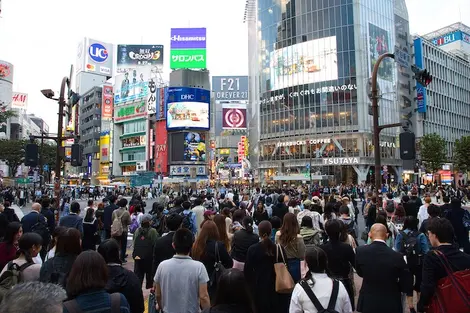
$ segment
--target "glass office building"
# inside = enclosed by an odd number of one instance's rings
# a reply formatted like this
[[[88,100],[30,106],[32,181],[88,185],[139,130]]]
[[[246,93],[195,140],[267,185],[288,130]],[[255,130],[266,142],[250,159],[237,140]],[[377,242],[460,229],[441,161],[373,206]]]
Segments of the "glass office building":
[[[252,120],[250,124],[251,160],[258,169],[258,178],[261,182],[284,181],[309,181],[308,167],[312,167],[313,180],[331,180],[337,183],[354,183],[371,180],[374,163],[371,126],[372,118],[369,114],[368,82],[374,65],[379,55],[392,51],[395,44],[395,22],[397,11],[407,18],[406,7],[403,0],[281,0],[257,0],[251,14],[247,13],[249,39],[250,97]],[[380,124],[397,123],[399,116],[396,95],[397,68],[392,60],[386,60],[379,69],[380,104]],[[401,176],[401,162],[398,157],[398,128],[382,131],[380,146],[386,180],[399,180]]]

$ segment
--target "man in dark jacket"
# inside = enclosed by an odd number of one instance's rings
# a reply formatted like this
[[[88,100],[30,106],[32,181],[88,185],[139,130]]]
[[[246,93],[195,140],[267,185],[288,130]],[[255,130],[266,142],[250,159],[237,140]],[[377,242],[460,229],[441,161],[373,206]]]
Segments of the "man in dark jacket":
[[[10,207],[10,202],[6,201],[4,203],[4,209],[3,213],[8,221],[9,222],[18,222],[20,221],[17,215],[16,214],[14,209]]]
[[[41,209],[41,205],[38,203],[33,203],[31,212],[27,214],[23,217],[21,221],[23,232],[24,233],[32,232],[32,227],[39,221],[43,223],[47,223],[45,216],[40,213]]]
[[[444,254],[454,271],[460,271],[466,269],[470,269],[470,255],[463,253],[456,247],[451,244],[454,242],[454,231],[451,223],[446,218],[442,218],[438,219],[432,219],[427,228],[430,244],[437,250]],[[417,306],[418,312],[425,312],[426,307],[430,304],[431,300],[434,295],[438,281],[443,278],[447,277],[447,273],[436,253],[431,250],[424,256],[423,267],[423,274],[421,286],[421,295]]]
[[[80,232],[83,237],[83,218],[79,216],[80,210],[80,205],[78,202],[74,201],[71,205],[70,210],[70,214],[61,218],[59,222],[59,226],[62,226],[70,228],[75,228],[80,231]]]
[[[48,228],[50,233],[52,234],[55,228],[55,218],[53,210],[50,207],[51,202],[49,198],[43,198],[41,202],[42,207],[41,209],[41,213],[47,220]]]
[[[105,207],[103,217],[103,225],[105,232],[106,239],[112,238],[111,237],[111,233],[112,215],[115,210],[119,208],[116,204],[116,202],[117,198],[113,195],[112,194],[109,198],[110,205],[109,203],[109,205]]]
[[[382,224],[375,223],[371,228],[369,235],[372,240],[370,245],[358,247],[356,253],[356,269],[358,276],[363,277],[363,281],[359,295],[357,306],[357,311],[364,313],[394,313],[403,311],[402,302],[402,292],[409,292],[412,287],[411,276],[408,267],[400,253],[394,251],[386,245],[385,241],[387,237],[387,228]]]
[[[461,199],[453,198],[450,204],[451,209],[446,211],[444,217],[450,221],[453,227],[454,232],[456,240],[458,247],[462,249],[465,253],[470,254],[469,230],[464,223],[464,218],[465,214],[469,214],[462,207]]]
[[[423,203],[422,202],[421,198],[418,197],[417,192],[418,191],[413,190],[411,196],[408,201],[405,202],[406,196],[403,197],[403,205],[407,216],[413,216],[417,218],[419,210],[419,209]]]
[[[287,206],[285,203],[285,195],[280,195],[278,199],[278,204],[273,207],[273,211],[272,215],[279,217],[283,222],[284,215],[289,211]]]
[[[174,234],[181,226],[183,219],[182,215],[176,214],[171,214],[166,216],[166,225],[168,229],[168,233],[164,233],[160,238],[156,240],[154,247],[153,254],[153,259],[152,276],[154,277],[157,269],[160,263],[173,257],[175,253],[172,243]]]

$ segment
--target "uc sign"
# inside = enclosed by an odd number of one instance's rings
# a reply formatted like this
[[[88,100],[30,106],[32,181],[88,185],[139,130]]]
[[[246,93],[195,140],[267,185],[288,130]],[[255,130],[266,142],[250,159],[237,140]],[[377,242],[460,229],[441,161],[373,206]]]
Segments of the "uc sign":
[[[108,53],[107,49],[101,44],[99,43],[95,43],[89,46],[89,54],[91,59],[94,61],[98,63],[102,63],[106,61],[108,57]]]

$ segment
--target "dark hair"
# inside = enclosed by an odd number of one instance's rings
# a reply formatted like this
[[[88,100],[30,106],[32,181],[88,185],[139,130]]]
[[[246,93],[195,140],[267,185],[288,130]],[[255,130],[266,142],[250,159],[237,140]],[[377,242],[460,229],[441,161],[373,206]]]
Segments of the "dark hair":
[[[22,226],[23,225],[19,222],[10,222],[7,226],[5,231],[4,242],[9,245],[13,245],[15,236],[19,231]]]
[[[67,228],[64,233],[59,236],[57,240],[56,251],[56,255],[60,255],[60,254],[77,256],[82,252],[80,243],[81,237],[81,233],[77,229],[73,228]]]
[[[283,203],[284,201],[285,196],[286,195],[283,194],[279,195],[278,200],[279,203]]]
[[[193,259],[197,260],[201,260],[204,255],[206,251],[206,247],[207,241],[211,240],[217,242],[219,239],[219,232],[216,224],[211,220],[207,220],[202,226],[197,238],[194,243],[191,253]]]
[[[38,234],[33,232],[29,232],[22,235],[19,240],[18,245],[19,250],[18,253],[24,255],[26,260],[29,264],[33,262],[32,257],[29,250],[34,246],[41,246],[43,242],[43,241],[42,237]]]
[[[292,213],[286,213],[283,219],[283,223],[280,229],[280,235],[279,240],[282,245],[285,246],[291,243],[296,240],[297,236],[300,232],[300,230],[298,222],[296,216]]]
[[[242,224],[245,229],[248,233],[253,233],[253,218],[250,216],[245,216],[243,219]]]
[[[290,199],[292,200],[289,200],[288,206],[291,207],[296,207],[297,205],[297,201],[294,199]]]
[[[190,253],[194,240],[194,238],[192,233],[189,229],[183,228],[179,228],[175,233],[173,237],[173,241],[175,252],[178,254],[184,254],[186,255]]]
[[[175,231],[179,229],[182,223],[183,219],[184,218],[180,215],[175,213],[168,215],[165,220],[166,224],[166,225],[169,231]]]
[[[427,209],[427,211],[428,215],[432,218],[437,217],[441,215],[441,208],[438,206],[434,204],[430,204]]]
[[[54,229],[54,230],[51,235],[52,238],[50,243],[49,244],[49,250],[56,246],[58,237],[64,234],[67,229],[66,227],[62,226],[56,226]]]
[[[454,241],[454,230],[452,225],[450,221],[445,218],[434,218],[429,221],[427,228],[428,231],[436,236],[440,243],[453,243]]]
[[[395,212],[395,216],[399,217],[403,217],[406,216],[406,212],[402,204],[399,204],[396,209]]]
[[[384,217],[384,214],[379,214],[385,212],[379,212],[377,215],[375,222],[375,223],[379,223],[384,225],[386,228],[389,236],[390,238],[392,234],[388,226],[386,214]]]
[[[443,202],[445,203],[449,203],[450,201],[450,197],[448,196],[443,196]]]
[[[328,258],[326,253],[320,248],[316,246],[309,246],[306,250],[305,256],[305,260],[308,266],[309,270],[305,278],[306,280],[311,279],[314,285],[315,283],[311,272],[318,273],[323,273],[327,272],[328,268]]]
[[[200,206],[203,202],[201,198],[199,197],[195,199],[194,202],[194,206]]]
[[[188,201],[184,201],[182,204],[183,209],[185,210],[189,210],[191,207],[191,203]]]
[[[328,202],[325,206],[324,212],[324,216],[326,220],[328,220],[332,219],[332,215],[334,211],[334,204],[332,202]]]
[[[404,220],[403,229],[409,229],[407,230],[417,231],[418,229],[418,225],[419,223],[417,218],[413,216],[406,216]]]
[[[104,241],[98,246],[98,252],[104,259],[106,263],[114,263],[121,264],[120,253],[120,246],[118,242],[114,239],[108,239]]]
[[[118,207],[122,208],[126,207],[128,203],[127,199],[123,198],[119,200],[117,204],[118,206]]]
[[[229,217],[230,219],[230,209],[226,207],[224,209],[223,207],[222,213],[225,217]]]
[[[67,280],[66,289],[69,298],[74,298],[86,292],[97,290],[101,290],[106,287],[108,280],[108,269],[105,260],[98,252],[89,250],[81,253],[74,261]]]
[[[245,216],[246,216],[246,212],[247,211],[238,209],[234,211],[232,215],[232,221],[235,222],[242,222]]]
[[[301,225],[300,226],[302,227],[313,228],[313,222],[311,217],[309,216],[304,216],[301,221]]]
[[[258,227],[258,231],[259,235],[261,238],[261,244],[264,248],[265,249],[265,253],[270,256],[274,256],[276,252],[276,245],[272,242],[271,238],[272,228],[271,223],[268,221],[263,221],[259,223]]]
[[[333,242],[335,241],[339,241],[343,226],[342,227],[342,222],[336,219],[331,219],[326,222],[325,227],[325,231],[328,236],[329,240]]]
[[[215,296],[213,305],[236,305],[241,308],[243,312],[254,312],[253,307],[253,302],[249,292],[249,289],[243,272],[237,269],[228,269],[223,272],[218,281],[217,286],[217,290]]]
[[[341,214],[345,214],[349,215],[349,207],[346,205],[341,205],[339,209],[339,213]]]
[[[50,199],[47,197],[45,197],[41,199],[41,206],[45,208],[50,206]]]
[[[273,216],[270,220],[270,222],[272,226],[273,229],[277,229],[281,228],[282,224],[282,220],[278,217],[277,216]]]
[[[110,195],[108,199],[110,203],[115,203],[117,199],[117,197],[113,195]]]
[[[89,207],[86,212],[86,214],[84,220],[84,221],[89,223],[92,222],[93,222],[93,220],[95,212],[94,208],[90,207]]]
[[[230,252],[230,240],[228,236],[227,230],[227,226],[225,221],[226,217],[224,215],[218,214],[216,216],[215,214],[213,221],[216,225],[218,229],[219,237],[219,241],[223,242],[228,252],[229,250]]]
[[[4,205],[5,208],[9,208],[11,204],[10,203],[9,201],[4,201],[3,205]]]
[[[91,199],[87,201],[87,206],[91,207],[93,205],[94,201],[94,200]]]
[[[402,202],[405,203],[407,203],[410,199],[411,198],[407,195],[404,195],[402,198]]]
[[[74,213],[78,214],[80,211],[80,204],[78,202],[74,201],[74,203],[73,201],[70,207],[70,211],[73,213]]]
[[[141,212],[142,212],[142,208],[140,204],[135,204],[134,207],[134,211],[133,213],[135,214]]]

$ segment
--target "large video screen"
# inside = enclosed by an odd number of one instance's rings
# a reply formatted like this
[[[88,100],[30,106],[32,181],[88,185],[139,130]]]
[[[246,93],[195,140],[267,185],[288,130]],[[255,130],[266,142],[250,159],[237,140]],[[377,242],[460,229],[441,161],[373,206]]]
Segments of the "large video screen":
[[[338,79],[337,51],[336,36],[332,36],[304,42],[276,50],[270,53],[270,66],[271,90],[275,90],[288,87],[305,84],[334,80]]]
[[[210,96],[210,92],[204,89],[184,87],[172,87],[168,88],[166,112],[167,111],[167,130],[186,129],[199,129],[208,130],[210,127],[210,114],[209,110]]]
[[[193,161],[206,162],[206,149],[205,136],[203,133],[195,132],[185,132],[184,135],[184,161]]]

